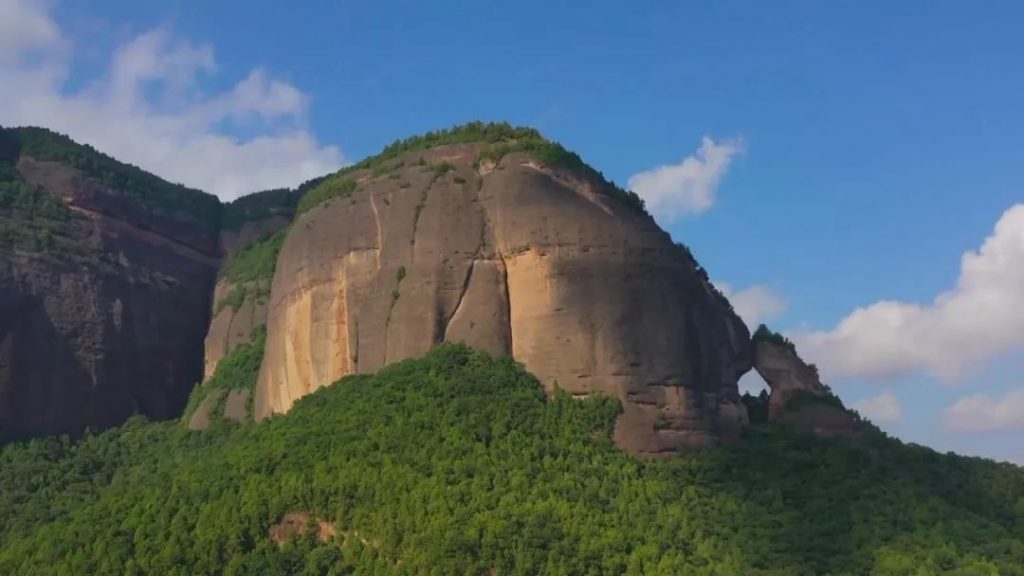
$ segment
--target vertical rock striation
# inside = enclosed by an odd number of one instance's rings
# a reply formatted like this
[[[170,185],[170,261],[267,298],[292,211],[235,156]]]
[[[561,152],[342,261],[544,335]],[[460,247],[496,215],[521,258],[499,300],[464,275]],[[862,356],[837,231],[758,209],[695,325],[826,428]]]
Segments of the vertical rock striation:
[[[351,171],[355,186],[301,214],[291,227],[280,254],[268,304],[267,343],[254,400],[257,418],[288,410],[297,399],[348,374],[371,372],[391,362],[419,355],[442,341],[461,341],[494,354],[511,354],[539,377],[550,392],[558,387],[578,396],[601,392],[623,400],[624,410],[614,433],[619,444],[636,455],[660,455],[738,435],[747,415],[737,393],[736,380],[751,367],[752,357],[748,330],[687,254],[645,214],[612,197],[609,184],[589,173],[542,165],[525,153],[509,152],[494,160],[479,161],[484,144],[452,144],[395,156],[384,169]]]

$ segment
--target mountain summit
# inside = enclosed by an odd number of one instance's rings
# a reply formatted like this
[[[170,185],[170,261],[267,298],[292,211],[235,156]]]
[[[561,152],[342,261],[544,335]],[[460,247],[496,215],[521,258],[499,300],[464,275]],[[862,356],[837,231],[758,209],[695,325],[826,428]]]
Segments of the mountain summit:
[[[471,124],[397,143],[377,157],[328,177],[300,201],[300,213],[284,238],[269,294],[266,349],[255,397],[256,418],[287,411],[298,398],[347,375],[372,372],[392,362],[421,355],[442,342],[463,342],[496,356],[511,355],[539,377],[549,391],[561,388],[578,397],[599,392],[623,400],[624,410],[615,434],[619,444],[637,454],[659,454],[736,437],[747,420],[735,383],[753,363],[748,331],[723,297],[715,291],[686,250],[675,244],[646,214],[639,199],[609,183],[575,156],[531,130],[500,125]]]

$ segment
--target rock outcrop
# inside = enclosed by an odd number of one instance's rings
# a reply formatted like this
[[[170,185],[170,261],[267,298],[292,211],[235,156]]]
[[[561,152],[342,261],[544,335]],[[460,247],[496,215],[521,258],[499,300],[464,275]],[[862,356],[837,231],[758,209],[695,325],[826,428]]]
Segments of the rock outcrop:
[[[0,130],[0,185],[5,199],[20,198],[0,209],[0,294],[0,438],[16,438],[39,434],[78,433],[88,427],[100,429],[118,424],[139,412],[158,419],[178,416],[191,387],[202,378],[202,343],[209,317],[210,293],[219,260],[217,232],[220,205],[216,198],[166,182],[42,129]]]
[[[769,421],[786,424],[798,430],[822,437],[849,437],[857,434],[863,425],[857,416],[844,408],[840,400],[821,382],[817,369],[807,364],[799,357],[793,344],[780,335],[772,332],[762,325],[754,335],[754,367],[770,388],[768,411]]]
[[[213,375],[220,360],[240,345],[250,341],[253,331],[266,324],[266,297],[255,293],[250,294],[247,284],[237,285],[221,279],[215,286],[213,298],[213,315],[204,344],[205,349],[204,362],[204,381]],[[242,295],[237,303],[227,301],[236,290],[242,290]]]
[[[375,371],[386,364],[422,354],[441,341],[461,341],[496,355],[513,355],[551,391],[560,388],[580,397],[599,392],[622,399],[624,408],[615,432],[616,442],[636,455],[659,455],[736,436],[746,422],[746,411],[738,396],[736,380],[752,366],[752,353],[747,329],[688,254],[640,210],[617,199],[614,188],[593,173],[544,164],[524,153],[484,154],[494,145],[461,143],[398,154],[374,167],[334,176],[309,193],[327,200],[299,215],[291,227],[279,256],[269,298],[266,349],[254,398],[257,418],[287,411],[297,399],[344,376]]]
[[[281,189],[264,191],[244,196],[226,205],[220,239],[225,257],[214,292],[212,303],[212,318],[205,342],[204,381],[213,375],[220,360],[240,345],[249,341],[254,331],[266,324],[266,302],[280,242],[274,236],[288,226],[293,219],[298,197],[320,180],[313,180],[295,189]],[[261,259],[267,262],[252,262]]]

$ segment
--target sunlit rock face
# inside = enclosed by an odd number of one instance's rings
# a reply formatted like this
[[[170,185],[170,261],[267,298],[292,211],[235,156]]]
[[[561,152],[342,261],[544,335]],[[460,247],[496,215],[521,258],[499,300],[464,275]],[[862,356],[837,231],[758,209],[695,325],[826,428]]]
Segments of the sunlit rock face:
[[[285,412],[301,397],[344,376],[374,371],[390,363],[422,354],[442,341],[461,341],[495,355],[513,355],[551,391],[559,387],[578,397],[600,392],[623,400],[624,411],[616,427],[616,442],[634,454],[659,455],[736,436],[746,422],[746,410],[738,398],[736,381],[752,364],[748,330],[681,249],[649,217],[602,193],[605,183],[560,170],[541,167],[522,154],[508,154],[498,164],[475,162],[479,145],[442,146],[400,158],[401,167],[384,174],[354,173],[358,186],[351,195],[333,199],[299,216],[292,225],[279,258],[268,304],[267,345],[255,396],[256,417]]]

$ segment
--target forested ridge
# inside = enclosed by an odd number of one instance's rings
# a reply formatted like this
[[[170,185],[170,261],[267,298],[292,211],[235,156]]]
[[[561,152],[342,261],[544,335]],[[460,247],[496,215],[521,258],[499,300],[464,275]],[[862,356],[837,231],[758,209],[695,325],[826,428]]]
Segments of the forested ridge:
[[[1024,469],[980,459],[945,455],[872,433],[855,442],[821,440],[774,428],[754,427],[741,442],[660,461],[637,461],[617,449],[609,438],[619,404],[601,396],[578,401],[561,392],[549,400],[536,380],[510,359],[493,359],[458,345],[443,345],[425,357],[392,365],[373,375],[352,376],[301,399],[289,413],[258,424],[215,423],[205,432],[191,432],[179,423],[133,420],[117,429],[76,441],[52,438],[7,445],[0,454],[0,574],[702,574],[735,575],[848,574],[1024,574]],[[295,510],[334,525],[338,536],[323,543],[310,534],[279,546],[267,535],[270,526]],[[228,362],[223,369],[254,377],[247,362]]]

